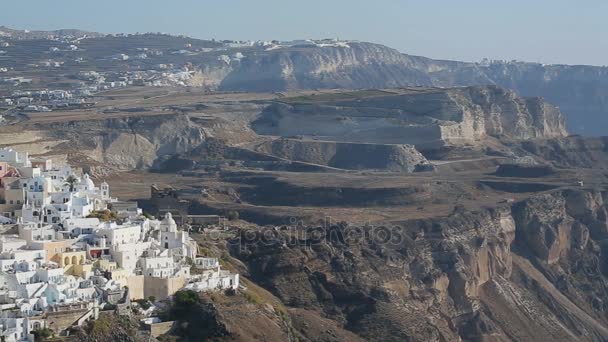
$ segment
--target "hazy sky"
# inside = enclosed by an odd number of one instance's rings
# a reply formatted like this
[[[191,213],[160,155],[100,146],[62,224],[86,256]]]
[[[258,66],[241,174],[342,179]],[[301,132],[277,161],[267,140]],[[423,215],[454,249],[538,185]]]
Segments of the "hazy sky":
[[[188,35],[199,38],[257,40],[337,37],[382,43],[406,53],[438,58],[477,61],[485,57],[495,59],[513,59],[549,63],[608,65],[608,0],[421,0],[417,1],[401,0],[185,0],[162,1],[158,0],[2,0],[0,4],[0,25],[23,29],[43,29],[76,28],[110,33],[121,32],[163,32]]]

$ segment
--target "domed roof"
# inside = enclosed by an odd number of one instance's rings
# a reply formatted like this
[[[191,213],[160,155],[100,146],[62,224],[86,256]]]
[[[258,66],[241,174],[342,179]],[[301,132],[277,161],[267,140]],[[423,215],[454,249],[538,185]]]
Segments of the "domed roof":
[[[169,212],[167,212],[164,217],[164,218],[161,222],[161,224],[166,225],[176,225],[176,223],[172,217],[172,214]]]
[[[94,189],[95,186],[93,181],[91,180],[89,175],[85,173],[85,174],[83,177],[83,178],[80,183],[85,186],[86,186],[87,189]]]

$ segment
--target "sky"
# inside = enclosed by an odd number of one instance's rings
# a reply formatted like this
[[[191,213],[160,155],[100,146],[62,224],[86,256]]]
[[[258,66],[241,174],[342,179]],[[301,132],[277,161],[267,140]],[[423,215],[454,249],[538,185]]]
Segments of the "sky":
[[[74,28],[109,33],[161,32],[184,35],[205,39],[266,40],[285,40],[315,38],[339,38],[374,42],[384,44],[405,53],[435,58],[468,61],[479,61],[483,58],[547,63],[608,65],[608,0],[417,0],[224,0],[100,0],[1,0],[0,5],[0,25],[21,29],[39,30]]]

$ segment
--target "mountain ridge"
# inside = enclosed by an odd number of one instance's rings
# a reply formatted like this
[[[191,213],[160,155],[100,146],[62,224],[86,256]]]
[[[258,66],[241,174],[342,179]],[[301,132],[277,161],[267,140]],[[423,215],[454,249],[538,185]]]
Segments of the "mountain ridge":
[[[126,71],[154,68],[160,65],[186,66],[194,75],[188,85],[204,87],[209,90],[255,92],[279,92],[288,90],[342,88],[346,89],[391,88],[416,86],[453,87],[480,85],[496,85],[513,90],[523,97],[542,97],[565,112],[568,127],[571,132],[594,136],[604,135],[608,128],[608,67],[599,66],[486,61],[478,62],[464,62],[435,59],[407,54],[381,44],[352,41],[318,40],[279,42],[204,41],[180,36],[149,34],[131,35],[111,35],[81,39],[78,51],[55,53],[54,58],[80,58],[93,61],[104,61],[113,57],[106,46],[112,45],[111,53],[142,54],[136,48],[144,49],[153,44],[158,54],[104,66],[110,70],[122,67]],[[8,47],[4,59],[9,66],[14,65],[15,71],[28,71],[31,65],[49,59],[48,48],[35,51],[30,45],[19,49]],[[69,67],[82,68],[83,64],[70,62]]]

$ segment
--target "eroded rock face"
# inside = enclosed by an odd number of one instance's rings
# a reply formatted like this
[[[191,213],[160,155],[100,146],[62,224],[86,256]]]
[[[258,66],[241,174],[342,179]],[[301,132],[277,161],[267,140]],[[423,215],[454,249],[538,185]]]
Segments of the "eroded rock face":
[[[537,257],[550,264],[556,263],[560,257],[564,255],[570,247],[571,236],[571,232],[574,221],[565,211],[566,199],[560,196],[555,196],[551,194],[546,194],[531,198],[531,199],[515,206],[514,213],[516,220],[520,225],[518,232],[518,237],[521,241],[521,245],[528,247],[531,252]]]
[[[489,136],[518,140],[536,138],[562,137],[567,135],[563,117],[557,108],[539,99],[527,99],[519,97],[513,92],[493,86],[445,89],[427,88],[393,90],[354,100],[340,98],[340,94],[318,98],[290,99],[270,106],[252,123],[252,127],[258,134],[288,136],[315,136],[323,140],[386,144],[413,144],[420,148],[436,147],[445,145],[478,144]]]
[[[431,61],[432,68],[427,68],[435,85],[450,86],[481,84],[496,84],[516,91],[523,96],[532,96],[546,98],[548,102],[557,105],[566,114],[567,124],[571,131],[582,134],[599,136],[604,135],[608,126],[608,118],[605,114],[606,110],[606,97],[608,86],[608,68],[595,66],[545,65],[521,62],[511,63],[495,63],[488,65],[472,63],[460,63],[436,61]]]
[[[481,131],[490,136],[502,136],[523,139],[561,137],[567,135],[564,118],[557,108],[539,98],[521,98],[515,92],[496,87],[468,87],[468,88],[452,90],[450,94],[463,108],[463,113],[471,116],[470,120],[473,124],[473,131]],[[480,128],[475,130],[477,124]],[[468,121],[463,119],[463,123]]]
[[[458,340],[458,334],[450,322],[435,316],[442,311],[453,317],[475,312],[479,305],[478,288],[494,277],[509,277],[511,271],[510,244],[514,236],[514,225],[507,208],[470,216],[457,213],[445,221],[430,220],[410,222],[399,228],[376,228],[368,227],[357,229],[339,225],[325,230],[308,230],[297,241],[279,233],[263,242],[256,239],[241,243],[235,251],[238,257],[248,263],[254,279],[271,290],[287,305],[320,311],[367,339],[378,340],[400,338],[419,340]]]
[[[455,341],[466,340],[484,340],[525,341],[545,338],[578,341],[604,340],[608,338],[607,306],[603,300],[608,294],[602,285],[608,274],[605,261],[606,247],[606,195],[602,192],[579,190],[565,190],[540,195],[509,206],[472,212],[456,211],[446,218],[407,221],[396,227],[351,227],[345,224],[292,231],[249,231],[231,245],[233,255],[245,262],[254,281],[268,289],[288,306],[317,312],[367,340]]]
[[[86,167],[90,172],[102,174],[111,170],[127,170],[150,167],[159,157],[169,154],[185,153],[195,148],[203,142],[210,134],[207,128],[193,121],[186,115],[164,115],[160,116],[132,117],[121,119],[95,120],[60,123],[56,123],[31,128],[32,132],[36,132],[39,140],[47,141],[48,150],[39,152],[55,157],[59,156],[69,160],[72,165]],[[49,143],[56,140],[57,144]],[[27,150],[33,151],[27,146]]]

